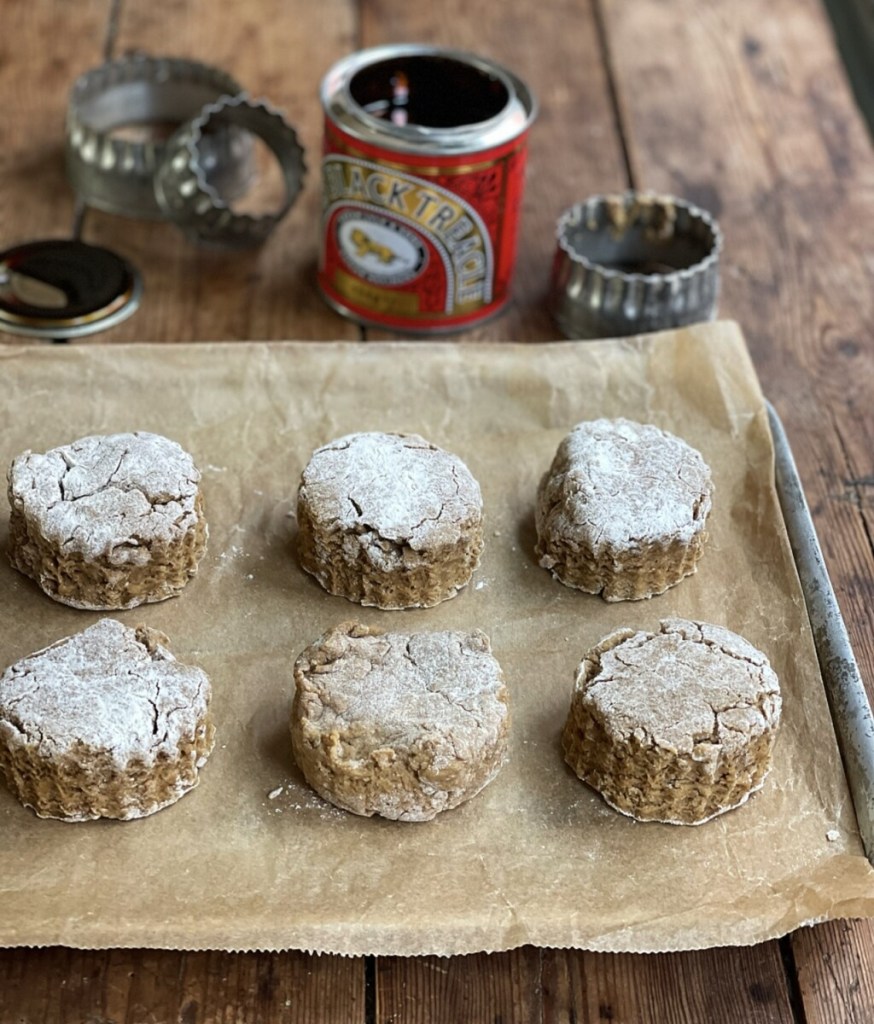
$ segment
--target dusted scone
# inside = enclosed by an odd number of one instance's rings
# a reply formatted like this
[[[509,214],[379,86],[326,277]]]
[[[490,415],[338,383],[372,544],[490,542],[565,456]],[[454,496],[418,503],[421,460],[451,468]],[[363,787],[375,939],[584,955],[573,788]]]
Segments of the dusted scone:
[[[481,631],[388,634],[348,621],[330,630],[301,654],[294,666],[295,690],[291,722],[292,750],[309,785],[323,798],[356,814],[422,822],[475,796],[495,777],[505,760],[509,727],[507,694],[499,664],[491,653],[488,638]]]
[[[178,800],[198,783],[198,772],[213,746],[214,730],[209,716],[210,682],[202,669],[179,664],[165,646],[167,638],[150,628],[131,629],[112,619],[103,619],[92,626],[14,664],[0,678],[0,767],[11,791],[40,817],[77,821],[99,818],[130,819],[146,816]]]
[[[98,610],[124,609],[176,596],[194,574],[205,547],[207,532],[199,486],[200,474],[189,455],[174,441],[149,432],[89,436],[42,454],[27,451],[14,459],[8,473],[8,495],[11,508],[9,557],[13,567],[35,580],[47,596],[73,607]]]
[[[536,508],[537,550],[540,564],[565,585],[602,596],[608,601],[635,600],[659,594],[694,572],[706,538],[705,523],[711,508],[711,472],[699,452],[680,439],[656,427],[621,419],[580,422],[561,443],[549,470],[540,483]]]
[[[365,605],[388,609],[432,606],[454,596],[469,580],[478,563],[482,547],[482,499],[479,485],[459,458],[414,435],[373,432],[343,436],[316,450],[303,472],[298,493],[298,552],[301,565],[330,593]]]
[[[765,656],[739,636],[720,626],[671,618],[660,623],[658,634],[618,629],[590,651],[579,666],[571,706],[562,741],[565,759],[577,776],[595,789],[615,808],[635,818],[677,824],[698,824],[741,804],[762,785],[771,765],[772,750],[782,708],[778,681]]]

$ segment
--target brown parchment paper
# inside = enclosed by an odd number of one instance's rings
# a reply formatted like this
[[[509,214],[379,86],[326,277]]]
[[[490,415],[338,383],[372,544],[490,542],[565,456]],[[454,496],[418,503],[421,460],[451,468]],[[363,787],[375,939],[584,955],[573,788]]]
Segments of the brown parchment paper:
[[[217,744],[197,790],[144,821],[71,824],[39,820],[0,786],[0,943],[243,949],[297,948],[353,954],[462,953],[524,944],[646,951],[752,943],[821,919],[874,913],[874,874],[863,856],[798,583],[773,487],[772,450],[762,396],[737,326],[719,323],[623,342],[461,346],[446,343],[30,347],[0,348],[1,464],[25,448],[42,450],[89,433],[144,429],[165,433],[191,450],[203,472],[211,541],[199,574],[180,598],[117,615],[128,624],[146,623],[168,633],[177,657],[203,665],[213,680]],[[468,804],[423,825],[357,818],[326,805],[308,790],[293,762],[287,730],[294,658],[306,644],[338,621],[353,617],[397,629],[484,628],[510,685],[513,716],[511,760],[494,783]],[[784,719],[772,775],[747,805],[698,828],[636,823],[611,810],[564,767],[558,744],[577,663],[590,645],[618,626],[650,628],[670,614],[701,618],[733,628],[768,653],[784,687]],[[292,545],[296,481],[313,448],[342,433],[369,429],[415,431],[461,455],[481,483],[486,507],[486,549],[473,581],[457,598],[429,611],[381,612],[328,596],[296,565]],[[577,421],[621,414],[668,428],[699,448],[713,468],[716,488],[710,542],[696,575],[651,601],[613,605],[561,586],[533,561],[535,488],[561,438]],[[0,662],[4,666],[100,617],[54,604],[2,560]]]

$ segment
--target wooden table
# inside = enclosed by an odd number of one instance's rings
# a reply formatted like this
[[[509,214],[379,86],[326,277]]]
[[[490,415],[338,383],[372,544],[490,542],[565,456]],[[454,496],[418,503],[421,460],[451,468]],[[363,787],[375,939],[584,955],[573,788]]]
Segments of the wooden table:
[[[168,226],[127,221],[90,211],[82,237],[115,248],[142,268],[147,291],[137,316],[102,337],[106,343],[230,339],[375,339],[384,335],[341,320],[324,306],[313,286],[320,198],[318,163],[322,129],[317,85],[330,64],[349,51],[387,41],[428,41],[480,51],[511,67],[536,90],[542,109],[533,133],[514,305],[504,317],[462,338],[540,341],[556,336],[543,307],[556,216],[570,203],[591,193],[634,186],[671,192],[702,204],[718,217],[726,235],[721,313],[741,322],[765,389],[785,422],[863,676],[874,691],[874,288],[874,161],[869,137],[854,107],[819,0],[523,0],[405,3],[395,0],[147,0],[5,0],[0,38],[0,243],[5,247],[25,239],[68,234],[75,209],[63,166],[63,117],[69,84],[107,52],[143,51],[194,57],[226,67],[251,91],[283,107],[308,149],[310,172],[305,191],[289,217],[260,251],[234,256],[194,249]],[[870,922],[820,924],[758,947],[651,956],[526,948],[490,956],[345,959],[331,956],[134,951],[10,950],[0,952],[0,1021],[362,1022],[666,1022],[874,1022],[874,928]]]

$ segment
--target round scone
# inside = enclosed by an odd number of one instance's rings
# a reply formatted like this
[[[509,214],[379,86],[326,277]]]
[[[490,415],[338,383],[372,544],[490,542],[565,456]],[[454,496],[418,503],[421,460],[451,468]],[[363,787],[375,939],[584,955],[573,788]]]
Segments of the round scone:
[[[741,637],[720,626],[678,619],[662,620],[658,633],[617,630],[589,651],[580,665],[562,743],[565,759],[577,776],[598,791],[611,806],[634,818],[677,824],[698,824],[744,803],[750,794],[761,787],[771,765],[772,750],[782,710],[778,680],[765,656]]]
[[[143,626],[135,630],[106,618],[92,626],[14,664],[0,678],[0,767],[11,791],[40,817],[76,821],[100,818],[129,819],[143,817],[175,802],[198,783],[198,772],[213,746],[214,731],[209,714],[210,682],[201,668],[179,664],[166,647],[167,637]]]
[[[99,610],[123,609],[176,596],[194,574],[205,548],[207,532],[199,483],[200,475],[191,458],[176,442],[150,432],[89,436],[42,454],[27,451],[14,459],[8,473],[8,495],[11,508],[9,557],[13,567],[33,579],[52,599],[77,608]]]
[[[437,447],[417,435],[373,432],[346,435],[316,450],[302,474],[298,495],[298,553],[302,568],[315,577],[328,592],[368,606],[390,609],[433,606],[453,596],[469,581],[482,551],[482,499],[479,485],[460,458]]]
[[[710,470],[699,452],[680,439],[660,428],[623,419],[601,419],[578,424],[560,444],[551,466],[539,485],[536,509],[537,550],[540,564],[567,586],[602,595],[607,601],[634,600],[658,595],[695,571],[706,538],[705,523],[711,508],[712,483]]]
[[[323,798],[344,809],[365,816],[379,815],[395,820],[424,821],[477,795],[497,774],[505,760],[509,727],[507,693],[499,664],[491,653],[488,639],[482,631],[387,634],[351,621],[332,629],[301,653],[294,666],[295,692],[290,730],[294,755],[308,783]]]

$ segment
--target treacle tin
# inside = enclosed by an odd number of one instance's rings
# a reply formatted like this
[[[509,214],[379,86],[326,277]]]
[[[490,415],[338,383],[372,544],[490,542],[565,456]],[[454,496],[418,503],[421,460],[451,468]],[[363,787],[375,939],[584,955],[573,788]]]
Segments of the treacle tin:
[[[326,117],[323,158],[323,224],[318,279],[323,296],[339,313],[363,323],[409,333],[452,332],[470,328],[499,313],[508,302],[515,259],[529,129],[537,109],[530,90],[513,74],[489,60],[465,52],[415,45],[391,45],[360,51],[337,63],[323,79],[321,95]]]

